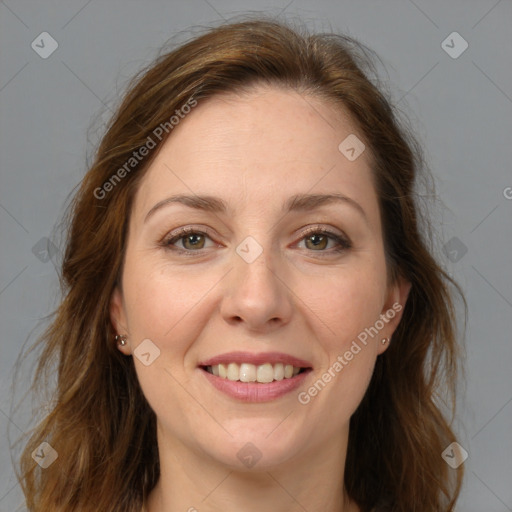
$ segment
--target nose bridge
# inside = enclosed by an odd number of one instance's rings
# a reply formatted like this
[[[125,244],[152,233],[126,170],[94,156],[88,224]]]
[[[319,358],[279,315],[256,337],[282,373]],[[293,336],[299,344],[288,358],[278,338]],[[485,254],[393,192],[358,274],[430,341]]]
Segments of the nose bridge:
[[[237,246],[233,256],[233,269],[228,278],[227,290],[224,296],[222,309],[223,315],[227,321],[244,321],[250,329],[259,329],[268,324],[284,323],[288,321],[291,313],[291,308],[289,292],[283,281],[284,268],[281,264],[282,260],[278,249],[272,245],[268,232],[254,236],[248,236]],[[257,240],[256,236],[261,240],[262,244]]]
[[[269,237],[265,234],[265,241],[261,235],[259,238],[265,245],[261,245],[254,237],[249,236],[237,246],[234,260],[235,270],[234,274],[237,281],[237,288],[240,289],[247,298],[254,296],[264,299],[266,303],[282,292],[280,281],[277,276],[278,269],[282,266],[279,263],[279,254],[275,247],[272,247]]]
[[[237,257],[234,258],[235,270],[235,275],[243,282],[255,289],[261,288],[264,291],[270,292],[271,291],[277,292],[277,284],[278,280],[276,271],[280,266],[278,262],[279,258],[277,251],[268,244],[264,246],[260,245],[253,237],[249,237],[236,248]]]

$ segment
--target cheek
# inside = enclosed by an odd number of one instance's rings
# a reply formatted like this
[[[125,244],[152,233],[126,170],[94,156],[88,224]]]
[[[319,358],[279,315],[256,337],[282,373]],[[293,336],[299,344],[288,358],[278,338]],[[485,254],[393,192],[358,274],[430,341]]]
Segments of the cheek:
[[[155,260],[145,261],[133,258],[126,262],[124,282],[127,312],[130,332],[134,343],[134,350],[143,339],[150,339],[160,351],[158,357],[147,367],[134,354],[134,362],[138,380],[144,395],[165,429],[172,431],[179,436],[186,437],[188,432],[192,428],[198,405],[192,402],[186,388],[190,376],[184,367],[187,354],[194,342],[199,336],[210,316],[205,310],[209,291],[218,279],[210,273],[204,271],[190,272],[179,272]],[[179,423],[174,418],[183,418]]]
[[[309,290],[309,304],[312,310],[315,311],[326,327],[325,331],[328,335],[330,352],[343,350],[354,339],[368,328],[374,325],[381,312],[386,290],[386,281],[384,272],[380,265],[376,263],[369,265],[362,266],[357,270],[352,269],[336,274],[332,273],[321,281],[314,294]]]
[[[125,292],[130,329],[136,337],[153,337],[160,343],[164,345],[173,339],[173,349],[178,348],[179,340],[183,338],[179,334],[187,325],[190,329],[190,314],[197,308],[201,308],[201,303],[215,282],[214,276],[210,273],[198,270],[197,273],[181,272],[174,269],[170,270],[166,264],[149,260],[144,262],[141,257],[140,262],[134,259],[126,264],[125,277]]]
[[[308,305],[318,318],[317,324],[323,334],[318,339],[325,356],[314,388],[305,390],[304,401],[311,400],[321,416],[338,418],[338,421],[347,421],[354,412],[362,399],[371,379],[377,355],[380,338],[374,327],[381,313],[386,284],[383,267],[376,263],[367,265],[358,272],[341,272],[335,277],[332,273],[325,281],[325,292],[321,294],[318,287],[315,294],[309,293]],[[324,283],[323,278],[318,283]],[[333,432],[337,428],[333,425]]]

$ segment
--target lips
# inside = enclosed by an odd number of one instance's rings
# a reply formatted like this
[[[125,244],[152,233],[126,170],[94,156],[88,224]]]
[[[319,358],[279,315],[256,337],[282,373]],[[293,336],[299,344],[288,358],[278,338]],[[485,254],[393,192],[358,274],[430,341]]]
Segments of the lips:
[[[297,388],[312,369],[312,365],[308,361],[283,353],[272,352],[253,354],[246,352],[232,352],[217,356],[201,362],[198,366],[211,384],[220,391],[234,398],[247,402],[261,402],[273,400]]]
[[[216,356],[199,363],[198,366],[202,367],[233,363],[242,364],[244,363],[256,365],[262,365],[266,363],[272,364],[281,363],[285,365],[291,365],[298,368],[311,368],[312,364],[305,360],[283,353],[276,352],[258,353],[257,354],[246,352],[232,352]]]

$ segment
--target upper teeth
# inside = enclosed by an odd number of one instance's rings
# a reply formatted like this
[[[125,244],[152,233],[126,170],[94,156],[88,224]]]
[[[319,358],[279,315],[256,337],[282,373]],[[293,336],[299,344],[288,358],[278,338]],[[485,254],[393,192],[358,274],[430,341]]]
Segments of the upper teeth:
[[[275,380],[281,380],[284,378],[290,378],[298,374],[300,369],[289,364],[277,363],[273,365],[269,363],[262,364],[257,366],[252,364],[246,363],[239,364],[235,363],[221,364],[206,367],[206,370],[216,376],[233,381],[269,383]]]

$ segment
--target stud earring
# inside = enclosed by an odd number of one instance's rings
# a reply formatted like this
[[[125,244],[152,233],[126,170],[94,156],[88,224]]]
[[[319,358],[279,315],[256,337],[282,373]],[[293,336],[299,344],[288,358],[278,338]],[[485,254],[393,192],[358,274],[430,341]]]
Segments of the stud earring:
[[[127,335],[123,334],[124,335],[117,335],[115,336],[115,340],[120,346],[124,346],[126,345]]]
[[[389,340],[388,338],[383,338],[381,341],[381,342],[384,346]]]

